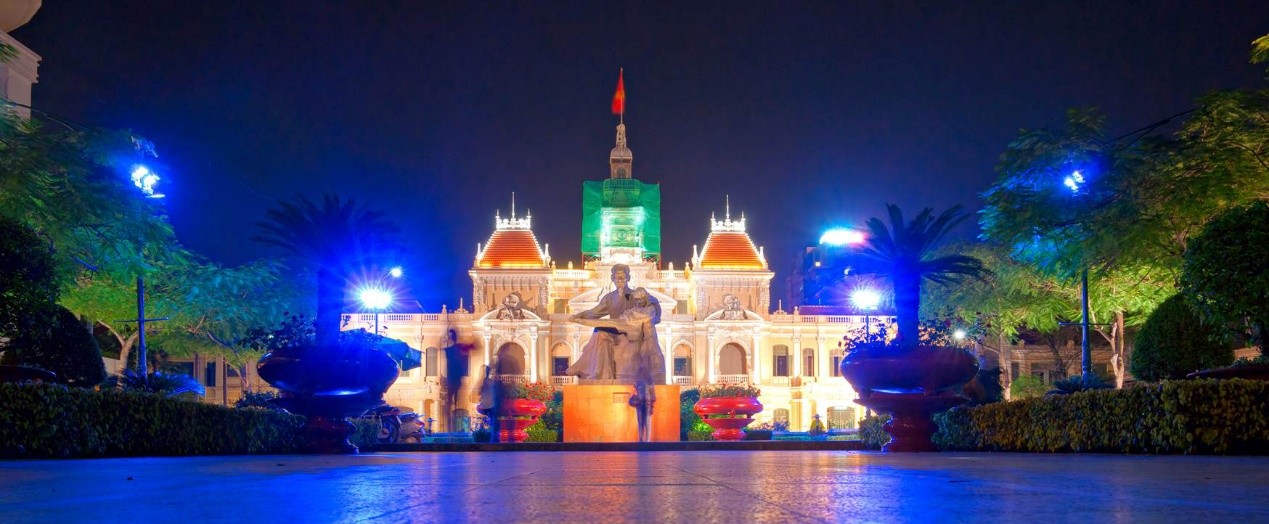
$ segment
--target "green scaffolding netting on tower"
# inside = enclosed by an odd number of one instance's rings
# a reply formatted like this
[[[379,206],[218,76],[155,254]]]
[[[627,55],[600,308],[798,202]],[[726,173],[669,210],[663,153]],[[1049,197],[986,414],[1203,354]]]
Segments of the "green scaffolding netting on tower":
[[[661,254],[660,216],[660,188],[658,184],[651,184],[628,178],[583,182],[583,205],[581,250],[584,256],[598,257],[602,247],[641,247],[645,258],[654,258]]]

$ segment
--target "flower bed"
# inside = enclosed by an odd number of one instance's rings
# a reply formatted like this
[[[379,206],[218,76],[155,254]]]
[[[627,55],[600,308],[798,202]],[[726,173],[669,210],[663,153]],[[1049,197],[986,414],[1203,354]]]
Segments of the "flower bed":
[[[87,457],[175,455],[295,453],[299,448],[299,430],[304,418],[277,411],[254,409],[236,409],[168,398],[154,394],[113,390],[99,392],[56,385],[0,384],[0,458]]]
[[[1269,454],[1269,383],[1232,379],[1223,381],[1207,380],[1169,381],[1156,385],[1117,390],[1101,390],[955,409],[938,417],[939,427],[934,440],[941,449],[997,451],[1225,454]]]

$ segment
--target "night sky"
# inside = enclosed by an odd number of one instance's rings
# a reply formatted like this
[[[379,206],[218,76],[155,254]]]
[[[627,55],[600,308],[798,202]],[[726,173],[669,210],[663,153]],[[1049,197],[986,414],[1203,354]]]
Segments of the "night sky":
[[[967,2],[697,3],[689,8],[586,2],[551,8],[544,2],[439,3],[279,1],[210,2],[51,0],[14,36],[43,57],[34,107],[86,125],[132,129],[157,144],[173,224],[184,245],[230,265],[272,253],[249,239],[265,211],[286,197],[337,192],[385,211],[406,230],[413,255],[405,264],[414,293],[429,311],[470,296],[469,269],[476,245],[492,233],[495,208],[506,213],[514,190],[519,210],[532,209],[535,232],[561,267],[580,258],[581,182],[605,178],[617,120],[608,111],[619,67],[625,67],[628,126],[636,179],[661,184],[665,259],[680,267],[708,234],[710,212],[722,215],[724,196],[730,194],[733,214],[746,213],[750,232],[775,270],[773,301],[781,296],[793,257],[829,226],[858,224],[894,201],[913,214],[923,206],[980,208],[979,194],[994,181],[994,161],[1020,129],[1060,125],[1067,107],[1097,104],[1108,114],[1111,135],[1127,132],[1190,108],[1195,97],[1209,90],[1265,86],[1265,69],[1248,63],[1251,40],[1269,31],[1269,2]]]

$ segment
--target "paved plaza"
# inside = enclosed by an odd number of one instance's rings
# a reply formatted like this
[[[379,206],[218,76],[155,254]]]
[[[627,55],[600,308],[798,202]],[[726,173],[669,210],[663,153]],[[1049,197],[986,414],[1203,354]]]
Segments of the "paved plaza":
[[[18,522],[604,522],[1269,522],[1269,458],[1225,457],[1006,454],[1002,453],[889,454],[851,451],[662,451],[658,452],[543,452],[377,453],[354,456],[246,456],[72,460],[0,461],[0,522]]]

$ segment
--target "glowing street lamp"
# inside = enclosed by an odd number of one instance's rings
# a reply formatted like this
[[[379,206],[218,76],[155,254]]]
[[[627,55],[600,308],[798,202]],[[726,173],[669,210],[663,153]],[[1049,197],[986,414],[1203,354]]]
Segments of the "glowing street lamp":
[[[870,336],[870,317],[871,311],[877,307],[881,299],[880,294],[874,290],[868,289],[860,289],[851,294],[851,301],[857,308],[865,310],[866,316],[865,321],[866,337]]]
[[[959,342],[964,340],[967,335],[966,331],[962,329],[958,329],[954,331],[953,336],[954,339]]]
[[[162,178],[145,165],[135,165],[131,173],[131,179],[135,186],[148,198],[165,198],[164,194],[156,192],[154,187]]]
[[[401,278],[403,275],[403,268],[399,266],[393,266],[389,271],[389,275],[394,278]]]
[[[382,288],[371,287],[362,289],[358,294],[359,299],[365,307],[374,311],[374,331],[377,336],[379,333],[379,311],[385,309],[390,306],[393,300],[391,292]]]
[[[855,230],[839,228],[834,228],[823,233],[819,240],[819,243],[834,246],[858,245],[864,243],[866,238],[863,232]]]
[[[1090,323],[1089,322],[1090,316],[1088,298],[1088,269],[1084,268],[1081,273],[1081,311],[1082,317],[1080,322],[1082,338],[1081,343],[1081,365],[1082,377],[1086,379],[1090,377],[1092,373],[1091,350],[1089,336]],[[1063,182],[1073,193],[1079,193],[1085,182],[1085,178],[1080,170],[1075,170],[1066,177]]]

